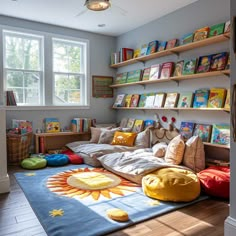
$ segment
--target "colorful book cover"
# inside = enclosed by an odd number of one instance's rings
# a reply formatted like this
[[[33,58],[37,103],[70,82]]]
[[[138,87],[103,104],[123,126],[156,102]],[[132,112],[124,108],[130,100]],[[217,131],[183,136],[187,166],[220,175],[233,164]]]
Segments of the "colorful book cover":
[[[195,91],[193,104],[193,108],[206,108],[208,103],[209,94],[209,90],[207,89],[199,89]]]
[[[145,68],[143,71],[142,80],[143,81],[149,80],[150,75],[151,67],[147,67],[149,68]]]
[[[212,144],[216,144],[225,145],[229,146],[230,144],[230,125],[228,124],[213,124],[212,130],[211,141]]]
[[[168,41],[167,42],[166,49],[170,49],[176,47],[178,44],[178,39],[172,39]]]
[[[226,109],[230,109],[230,89],[227,89],[227,95],[226,96],[224,108]]]
[[[176,63],[174,72],[173,76],[181,76],[182,74],[184,64],[184,60],[180,60],[182,61],[179,61]]]
[[[148,45],[147,44],[143,44],[141,47],[141,51],[140,56],[145,56],[146,54]]]
[[[171,77],[173,73],[174,67],[174,62],[166,62],[162,64],[161,72],[160,77],[160,79],[166,79]]]
[[[120,49],[122,50],[122,58],[121,56],[122,60],[123,61],[129,60],[133,58],[134,50],[135,49],[129,48],[124,48]]]
[[[209,36],[207,37],[212,37],[218,35],[225,33],[224,32],[225,23],[219,23],[221,24],[217,24],[210,27]]]
[[[183,108],[188,108],[192,107],[193,97],[193,93],[191,92],[181,92],[179,98],[178,102],[178,106],[176,107]]]
[[[226,66],[228,58],[228,54],[227,52],[224,52],[220,53],[212,55],[212,59],[210,69],[210,71],[215,71],[224,70]]]
[[[140,56],[141,52],[141,48],[138,48],[134,50],[134,53],[133,58],[138,58]]]
[[[124,106],[126,107],[130,107],[131,106],[131,102],[132,94],[127,94],[125,97],[125,105]]]
[[[189,60],[184,60],[184,64],[182,74],[185,75],[189,75],[194,74],[196,69],[197,59],[191,59]]]
[[[199,136],[203,142],[210,142],[212,127],[212,125],[206,124],[195,124],[193,134],[193,136]]]
[[[210,70],[211,63],[212,59],[212,55],[205,55],[207,56],[203,56],[199,57],[198,64],[197,68],[196,73],[200,73],[209,72]]]
[[[12,127],[13,129],[17,128],[19,129],[21,134],[23,134],[28,133],[33,131],[32,126],[32,122],[27,120],[22,120],[12,119]]]
[[[130,107],[137,107],[139,102],[140,95],[138,94],[133,94],[131,98],[131,103]]]
[[[60,124],[57,118],[45,118],[44,120],[45,132],[49,133],[60,132]]]
[[[159,41],[158,51],[161,52],[159,51],[164,51],[166,49],[167,41],[161,41],[160,43]]]
[[[118,94],[113,105],[113,107],[123,107],[125,104],[125,100],[126,94]]]
[[[121,120],[119,125],[122,129],[123,128],[127,127],[128,122],[128,118],[124,117],[126,118],[122,118],[122,120]]]
[[[127,126],[125,127],[130,128],[132,129],[134,125],[135,121],[135,119],[133,118],[129,118],[128,121]]]
[[[226,22],[225,21],[224,33],[229,33],[230,31],[231,26],[230,21],[230,20]]]
[[[207,38],[209,33],[210,28],[207,26],[205,27],[204,27],[197,29],[194,33],[193,43],[194,42],[199,41]]]
[[[166,108],[172,108],[176,107],[178,100],[179,94],[177,93],[167,93],[164,106]]]
[[[149,120],[144,120],[144,130],[148,127],[154,127],[155,125],[155,121],[153,120],[147,119]]]
[[[166,93],[157,93],[155,96],[154,102],[153,106],[157,108],[160,108],[164,106],[166,95]]]
[[[144,125],[144,121],[142,120],[135,120],[132,130],[132,132],[138,133],[142,131],[143,131]]]
[[[121,84],[126,83],[127,78],[127,74],[129,73],[125,72],[124,73],[120,73],[116,75],[114,83],[117,84]]]
[[[147,49],[146,55],[148,55],[152,54],[156,52],[158,47],[158,41],[156,40],[149,42]]]
[[[145,96],[147,96],[146,99],[144,107],[153,107],[155,98],[155,93],[149,93]]]
[[[156,65],[152,65],[150,71],[149,80],[154,80],[159,79],[161,68],[161,64],[154,64]]]
[[[147,94],[141,94],[140,97],[138,105],[138,107],[144,107],[145,105],[146,100],[147,96]]]
[[[127,81],[125,82],[130,83],[140,81],[141,75],[142,75],[142,71],[141,69],[137,69],[139,70],[129,71],[127,77]]]
[[[208,103],[208,107],[211,108],[222,108],[224,105],[226,94],[226,89],[222,88],[211,88],[209,94]]]
[[[185,139],[190,139],[188,138],[192,137],[194,128],[194,124],[193,122],[183,121],[182,123],[181,121],[180,129],[180,133],[183,137]]]
[[[181,45],[184,45],[192,42],[193,40],[194,33],[193,35],[193,33],[190,33],[183,35],[181,39]]]

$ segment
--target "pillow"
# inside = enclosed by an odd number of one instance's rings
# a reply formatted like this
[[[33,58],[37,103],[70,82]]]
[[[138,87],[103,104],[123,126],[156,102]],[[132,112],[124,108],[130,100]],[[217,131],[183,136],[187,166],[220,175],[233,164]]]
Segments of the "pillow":
[[[137,133],[125,132],[116,131],[113,139],[111,144],[114,145],[130,146],[134,146],[134,142],[137,135]]]
[[[183,157],[184,153],[185,145],[184,141],[181,135],[179,135],[172,139],[168,145],[166,153],[164,158],[167,163],[178,165],[182,162]]]
[[[192,137],[188,139],[185,145],[185,150],[183,160],[183,164],[187,167],[191,169],[196,172],[198,172],[204,169],[205,169],[205,158],[204,145],[200,137],[198,136],[192,136]]]
[[[91,133],[91,137],[90,142],[94,143],[98,143],[100,135],[102,132],[102,131],[106,130],[110,130],[111,128],[112,127],[99,128],[91,127],[90,129]]]
[[[143,148],[149,148],[150,146],[150,129],[146,129],[143,131],[138,133],[136,138],[134,146],[136,147]]]
[[[111,130],[103,130],[100,135],[98,142],[100,144],[111,144],[112,141],[115,133],[118,130],[120,130],[120,128],[115,128]]]
[[[164,142],[161,142],[156,144],[152,147],[153,155],[156,157],[160,157],[160,158],[165,156],[168,145]]]

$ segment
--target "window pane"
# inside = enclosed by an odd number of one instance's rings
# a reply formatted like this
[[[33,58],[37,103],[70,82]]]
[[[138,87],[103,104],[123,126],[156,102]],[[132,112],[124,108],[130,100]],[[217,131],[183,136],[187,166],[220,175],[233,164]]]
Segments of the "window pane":
[[[67,103],[76,104],[74,103],[78,104],[81,102],[80,95],[80,78],[79,76],[71,75],[60,75],[56,74],[55,77],[55,86],[54,90],[55,92],[54,96],[54,100],[56,104],[69,104]]]
[[[38,40],[31,38],[27,38],[15,36],[10,36],[6,35],[5,39],[6,45],[6,67],[10,68],[19,69],[34,70],[38,70],[40,69],[39,50],[40,44],[39,40]]]
[[[13,90],[15,94],[17,103],[19,105],[23,105],[21,104],[28,105],[39,105],[40,103],[40,75],[41,74],[37,73],[20,72],[14,71],[15,72],[7,71],[7,83],[6,90]]]

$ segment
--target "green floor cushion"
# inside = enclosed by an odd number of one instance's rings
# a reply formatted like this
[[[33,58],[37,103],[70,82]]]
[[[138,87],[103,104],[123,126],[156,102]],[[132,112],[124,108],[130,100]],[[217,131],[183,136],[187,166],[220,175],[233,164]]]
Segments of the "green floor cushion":
[[[182,202],[186,202],[191,201],[197,198],[200,194],[200,182],[196,174],[189,170],[177,168],[162,168],[147,175],[143,177],[142,181],[142,185],[143,191],[147,196],[160,200],[167,201]]]
[[[47,160],[47,165],[50,166],[61,166],[65,165],[69,163],[69,159],[67,155],[63,154],[50,154],[52,155],[48,155],[44,158]]]
[[[23,160],[22,159],[21,166],[22,168],[27,169],[40,169],[46,167],[47,163],[47,162],[44,158],[36,157],[30,157],[32,158],[27,158]]]

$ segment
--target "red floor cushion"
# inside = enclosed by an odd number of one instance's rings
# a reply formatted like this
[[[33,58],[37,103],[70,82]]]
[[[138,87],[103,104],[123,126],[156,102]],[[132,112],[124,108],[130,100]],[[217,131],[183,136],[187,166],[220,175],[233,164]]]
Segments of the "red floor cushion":
[[[82,164],[83,162],[83,158],[77,154],[70,150],[64,150],[66,151],[62,151],[62,153],[67,155],[69,160],[69,163],[74,164]]]
[[[212,196],[224,198],[229,198],[230,177],[230,169],[229,167],[215,166],[211,166],[213,167],[208,167],[208,168],[197,173],[199,180],[200,178],[201,185],[204,191],[208,194]]]

